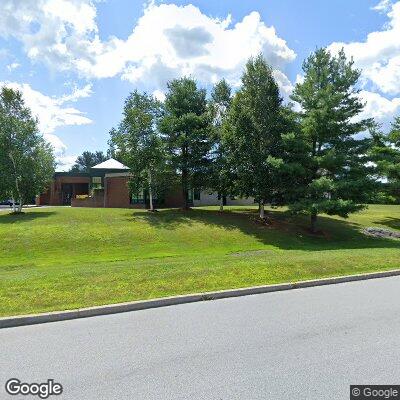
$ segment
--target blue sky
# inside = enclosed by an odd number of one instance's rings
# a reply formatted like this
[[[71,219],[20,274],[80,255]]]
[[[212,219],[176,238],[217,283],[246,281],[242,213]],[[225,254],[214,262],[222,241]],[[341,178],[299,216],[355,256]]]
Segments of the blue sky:
[[[82,0],[2,0],[0,4],[0,82],[22,90],[26,101],[40,121],[40,128],[45,138],[53,144],[59,163],[58,170],[67,169],[79,153],[85,150],[106,150],[109,130],[120,121],[124,98],[134,89],[145,90],[162,99],[167,80],[189,74],[197,79],[200,85],[207,88],[224,76],[234,87],[238,87],[243,66],[249,56],[262,52],[273,67],[284,98],[288,99],[295,83],[301,78],[301,63],[316,47],[327,46],[334,52],[343,47],[348,55],[354,57],[357,66],[364,70],[360,84],[361,95],[366,103],[364,114],[375,117],[386,128],[393,116],[400,113],[400,1],[380,0],[336,0],[332,2],[316,0],[301,1],[295,0],[218,0],[166,1],[112,0],[104,1]]]

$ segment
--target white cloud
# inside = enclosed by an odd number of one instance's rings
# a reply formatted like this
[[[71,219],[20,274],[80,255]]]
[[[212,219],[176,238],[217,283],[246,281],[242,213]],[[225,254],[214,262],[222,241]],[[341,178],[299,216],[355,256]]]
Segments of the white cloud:
[[[16,62],[14,62],[8,65],[7,66],[8,71],[10,72],[19,67],[20,67],[20,64]]]
[[[211,18],[192,5],[178,6],[174,4],[165,4],[155,5],[153,1],[148,3],[132,32],[125,41],[112,36],[105,41],[100,40],[96,19],[96,8],[93,0],[1,0],[0,5],[0,36],[13,37],[22,42],[26,53],[34,61],[43,62],[52,68],[75,71],[86,77],[93,78],[113,77],[117,75],[134,83],[151,83],[151,90],[164,89],[166,80],[184,75],[195,75],[201,82],[212,83],[224,76],[233,84],[237,84],[245,61],[251,56],[261,52],[275,69],[282,70],[285,64],[293,60],[296,55],[283,39],[278,36],[274,28],[268,26],[262,21],[259,13],[254,11],[232,26],[230,14],[224,19]]]
[[[165,93],[160,90],[155,90],[152,94],[156,99],[162,102],[164,102],[164,101],[166,97]]]
[[[400,114],[400,98],[388,99],[377,93],[364,90],[359,93],[361,98],[366,104],[366,105],[363,111],[359,116],[360,119],[364,118],[368,118],[372,117],[379,123],[383,125],[384,129],[387,130],[389,126],[393,119],[393,116]]]
[[[185,75],[192,75],[202,82],[212,83],[223,77],[236,86],[239,82],[244,64],[249,57],[262,52],[270,64],[276,69],[282,69],[289,62],[293,61],[296,55],[287,45],[285,41],[278,37],[274,28],[266,26],[258,12],[252,12],[234,25],[231,24],[231,16],[227,16],[224,20],[212,18],[204,14],[196,7],[190,4],[185,6],[178,6],[174,4],[162,4],[158,6],[151,5],[147,8],[124,45],[128,55],[127,66],[123,73],[123,78],[135,83],[150,80],[150,76],[156,79],[158,88],[173,77]]]
[[[273,72],[274,77],[280,88],[281,94],[286,101],[289,100],[290,95],[291,95],[294,88],[293,84],[291,82],[287,77],[287,76],[280,71],[278,70],[274,70],[274,74]]]
[[[389,21],[382,30],[369,33],[365,41],[361,42],[343,43],[334,43],[329,47],[334,53],[343,47],[347,55],[354,57],[355,65],[363,70],[362,77],[366,86],[372,84],[373,88],[379,90],[383,93],[395,95],[400,93],[400,1],[393,3],[386,1],[382,1],[374,8],[378,10],[386,10]]]
[[[56,171],[66,171],[70,170],[73,165],[74,165],[77,158],[77,155],[70,155],[68,156],[64,155],[62,156],[56,157],[57,166],[56,167]]]
[[[61,96],[60,98],[56,100],[58,104],[62,104],[69,101],[74,102],[81,98],[85,98],[90,97],[93,92],[92,89],[92,84],[88,84],[83,87],[84,88],[79,88],[75,86],[71,94]]]
[[[0,86],[6,85],[7,86],[21,91],[26,104],[32,111],[33,115],[37,117],[39,121],[39,128],[42,133],[53,133],[56,128],[59,127],[69,125],[81,125],[93,123],[83,112],[82,112],[75,108],[63,105],[66,101],[71,100],[71,96],[76,98],[76,95],[61,96],[60,98],[53,98],[45,95],[38,91],[33,89],[29,84],[25,83],[21,84],[16,82],[0,82]]]
[[[4,37],[13,37],[22,42],[26,53],[33,61],[42,61],[49,65],[53,65],[61,69],[69,69],[77,59],[84,57],[87,49],[87,45],[97,33],[97,26],[95,21],[96,10],[91,0],[1,0],[0,5],[0,35]]]
[[[54,134],[46,133],[44,133],[43,136],[52,146],[54,150],[54,154],[58,157],[60,157],[64,155],[66,150],[67,150],[67,146],[63,143],[59,137]]]
[[[391,0],[381,0],[376,6],[372,7],[372,9],[380,12],[385,12],[389,10],[392,4]]]

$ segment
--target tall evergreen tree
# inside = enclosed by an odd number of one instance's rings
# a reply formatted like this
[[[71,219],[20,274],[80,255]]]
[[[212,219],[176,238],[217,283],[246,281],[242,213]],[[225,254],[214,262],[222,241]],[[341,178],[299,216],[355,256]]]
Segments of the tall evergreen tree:
[[[301,124],[303,140],[306,147],[306,178],[303,185],[296,190],[296,199],[289,205],[293,211],[309,214],[311,218],[311,230],[315,233],[318,214],[324,213],[346,217],[351,213],[363,209],[362,203],[368,201],[373,185],[368,164],[368,139],[356,140],[355,135],[366,130],[373,122],[369,119],[359,119],[364,106],[359,97],[359,91],[356,87],[360,74],[359,70],[354,69],[353,62],[347,60],[343,50],[336,56],[332,56],[328,50],[323,48],[310,55],[303,65],[304,81],[296,85],[292,97],[301,107]]]
[[[397,116],[392,124],[391,130],[389,134],[389,141],[392,152],[390,156],[390,165],[387,173],[387,177],[391,185],[391,190],[399,203],[400,201],[400,116]]]
[[[198,89],[196,82],[190,78],[184,77],[184,78],[173,80],[168,83],[168,91],[166,95],[165,105],[165,114],[160,123],[160,127],[165,139],[170,162],[173,169],[179,173],[181,177],[181,181],[183,200],[183,209],[189,209],[189,190],[196,188],[201,188],[207,186],[208,175],[210,163],[210,153],[212,143],[210,139],[211,121],[210,114],[207,109],[206,95],[206,91],[202,89]]]
[[[390,132],[386,134],[376,129],[372,134],[371,157],[376,166],[376,170],[382,184],[384,191],[384,198],[379,200],[386,202],[400,202],[400,117],[396,117],[392,123]]]
[[[11,197],[14,201],[13,212],[21,212],[23,204],[46,190],[50,183],[54,172],[55,163],[52,148],[39,133],[37,120],[33,118],[30,109],[26,107],[21,92],[3,86],[0,91],[0,197]],[[18,208],[15,206],[18,201]]]
[[[212,156],[210,188],[214,190],[218,193],[220,202],[220,211],[223,211],[224,199],[227,195],[232,193],[233,189],[234,179],[228,160],[227,148],[223,142],[223,124],[230,107],[232,99],[232,93],[231,88],[226,81],[223,79],[214,86],[211,95],[210,106],[210,110],[212,117],[213,124],[212,139]]]
[[[224,145],[227,146],[231,165],[234,165],[234,173],[237,177],[236,184],[238,193],[243,196],[252,196],[260,203],[260,218],[264,219],[264,204],[274,202],[281,197],[283,188],[281,179],[283,163],[282,156],[283,152],[282,127],[282,101],[277,83],[274,78],[272,69],[260,55],[249,60],[242,78],[242,87],[235,95],[228,115],[224,125]]]
[[[131,192],[138,195],[143,189],[149,193],[149,202],[150,210],[154,211],[154,196],[161,196],[165,185],[165,175],[167,170],[164,145],[158,130],[158,126],[162,113],[162,106],[160,102],[153,97],[145,93],[141,93],[134,91],[126,99],[123,112],[123,118],[118,129],[112,129],[110,133],[110,145],[114,150],[116,157],[123,161],[130,169],[132,173],[132,177],[130,181]]]

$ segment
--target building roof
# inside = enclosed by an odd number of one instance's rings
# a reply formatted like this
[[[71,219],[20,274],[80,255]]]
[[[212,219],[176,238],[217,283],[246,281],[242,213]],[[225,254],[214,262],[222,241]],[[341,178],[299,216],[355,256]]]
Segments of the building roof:
[[[118,161],[114,159],[111,158],[99,164],[92,167],[92,169],[101,169],[120,170],[128,170],[129,168]]]

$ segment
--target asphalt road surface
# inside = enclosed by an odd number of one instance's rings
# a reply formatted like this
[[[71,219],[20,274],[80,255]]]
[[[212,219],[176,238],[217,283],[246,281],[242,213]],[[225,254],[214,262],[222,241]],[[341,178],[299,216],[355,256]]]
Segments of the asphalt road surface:
[[[7,396],[4,385],[9,378],[15,377],[25,382],[42,382],[52,378],[63,385],[64,393],[49,399],[116,399],[143,400],[152,399],[190,400],[325,399],[349,399],[349,384],[400,384],[400,277],[374,280],[198,303],[99,317],[0,330],[0,399],[29,399],[33,397]]]

